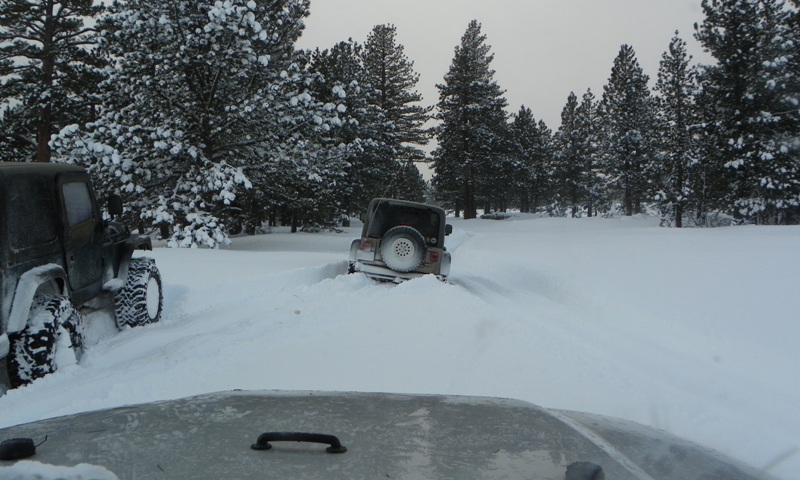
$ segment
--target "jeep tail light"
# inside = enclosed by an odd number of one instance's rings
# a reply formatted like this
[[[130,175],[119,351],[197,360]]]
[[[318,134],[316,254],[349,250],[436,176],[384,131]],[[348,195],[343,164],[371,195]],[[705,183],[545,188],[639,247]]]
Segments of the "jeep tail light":
[[[439,261],[440,257],[440,256],[439,252],[430,252],[429,259],[430,257],[430,262],[435,263]]]
[[[363,241],[362,242],[360,248],[361,251],[368,252],[372,252],[374,247],[372,242],[367,240]]]

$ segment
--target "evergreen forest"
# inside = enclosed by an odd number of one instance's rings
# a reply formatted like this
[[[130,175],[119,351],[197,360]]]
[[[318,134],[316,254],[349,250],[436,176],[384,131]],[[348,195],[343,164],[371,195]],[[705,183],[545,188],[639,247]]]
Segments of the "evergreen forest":
[[[694,63],[679,32],[668,42],[653,78],[642,70],[633,45],[621,45],[602,91],[584,90],[568,95],[556,130],[534,117],[535,106],[511,107],[494,76],[492,47],[478,20],[471,21],[455,47],[450,67],[438,87],[439,99],[423,99],[417,90],[419,77],[392,24],[376,25],[363,41],[348,39],[324,49],[304,50],[295,46],[311,8],[310,0],[129,0],[103,4],[90,0],[5,0],[0,7],[0,161],[74,163],[88,168],[102,197],[116,192],[125,199],[127,223],[180,247],[225,245],[238,233],[256,234],[281,225],[304,231],[334,228],[363,211],[371,197],[392,197],[438,204],[469,220],[484,212],[516,210],[546,215],[580,217],[646,214],[659,215],[665,227],[714,226],[741,223],[800,224],[800,0],[702,0],[703,15],[692,34],[714,60],[709,64]],[[433,173],[427,181],[417,166],[426,163]]]

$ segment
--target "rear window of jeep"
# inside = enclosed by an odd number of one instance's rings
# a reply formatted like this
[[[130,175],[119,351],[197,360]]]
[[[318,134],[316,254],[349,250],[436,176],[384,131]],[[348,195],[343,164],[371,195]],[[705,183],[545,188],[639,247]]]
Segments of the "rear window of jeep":
[[[382,237],[390,228],[400,225],[406,225],[411,226],[418,230],[425,238],[437,238],[439,233],[440,223],[440,216],[431,210],[399,205],[383,204],[378,206],[370,222],[368,236],[373,237]]]

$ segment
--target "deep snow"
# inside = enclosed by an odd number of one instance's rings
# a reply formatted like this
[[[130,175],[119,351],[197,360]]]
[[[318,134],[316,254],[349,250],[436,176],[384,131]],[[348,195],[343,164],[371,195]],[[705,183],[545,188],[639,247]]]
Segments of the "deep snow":
[[[337,234],[280,233],[235,239],[232,247],[220,250],[154,250],[165,285],[165,311],[162,323],[112,334],[107,318],[96,317],[90,345],[79,364],[67,366],[52,375],[0,397],[0,427],[82,411],[232,389],[327,390],[484,395],[521,399],[546,407],[585,411],[635,420],[691,439],[788,480],[800,470],[800,291],[800,227],[737,227],[714,229],[663,229],[652,218],[551,219],[520,216],[506,221],[450,219],[456,229],[446,243],[454,258],[449,284],[425,277],[399,285],[377,284],[360,275],[346,275],[347,253],[358,226]]]

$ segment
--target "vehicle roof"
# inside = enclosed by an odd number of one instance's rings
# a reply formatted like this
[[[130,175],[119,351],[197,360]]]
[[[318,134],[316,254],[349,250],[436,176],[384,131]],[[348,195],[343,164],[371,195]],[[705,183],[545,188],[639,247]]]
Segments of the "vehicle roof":
[[[0,162],[0,176],[28,174],[32,174],[48,176],[53,176],[59,173],[67,171],[81,172],[85,171],[82,167],[74,165],[50,163],[38,162]]]
[[[378,204],[383,203],[387,203],[393,205],[405,206],[418,208],[425,209],[430,209],[438,211],[443,215],[445,215],[444,210],[440,207],[433,205],[410,201],[390,198],[375,198],[371,200],[368,208],[371,210]]]
[[[73,465],[81,463],[103,466],[121,478],[277,478],[330,479],[375,478],[432,479],[502,478],[563,479],[568,466],[580,461],[602,466],[606,478],[620,480],[708,478],[747,480],[764,477],[711,451],[659,431],[630,422],[593,415],[547,410],[522,401],[484,397],[325,392],[249,392],[233,391],[66,416],[0,430],[0,439],[31,438],[39,446],[33,460],[53,465]],[[269,451],[256,451],[250,448],[264,432],[306,432],[337,436],[348,452],[334,455],[318,444],[273,442]]]

